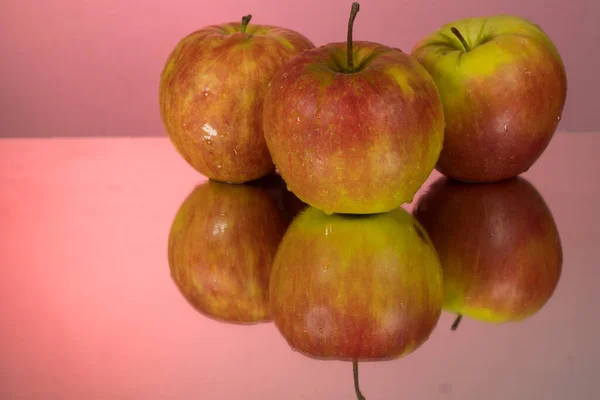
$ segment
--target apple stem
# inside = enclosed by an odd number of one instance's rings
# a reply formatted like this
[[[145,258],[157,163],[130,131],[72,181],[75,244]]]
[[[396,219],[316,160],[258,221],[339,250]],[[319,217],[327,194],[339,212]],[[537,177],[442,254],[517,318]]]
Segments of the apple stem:
[[[241,32],[244,33],[246,32],[247,25],[248,25],[252,18],[252,15],[249,14],[242,17],[241,26]]]
[[[366,400],[366,399],[362,394],[359,387],[358,372],[358,362],[357,360],[353,360],[353,370],[354,386],[356,395],[358,400]]]
[[[358,2],[353,2],[352,5],[348,24],[347,41],[347,57],[348,71],[352,73],[354,69],[352,44],[353,40],[352,38],[354,19],[355,21],[356,16],[360,9],[360,6]]]
[[[458,30],[457,28],[453,27],[452,26],[451,30],[454,35],[459,39],[465,49],[466,52],[469,52],[471,49],[462,35]]]
[[[451,327],[451,330],[454,331],[457,329],[462,319],[462,315],[459,314],[453,323]]]

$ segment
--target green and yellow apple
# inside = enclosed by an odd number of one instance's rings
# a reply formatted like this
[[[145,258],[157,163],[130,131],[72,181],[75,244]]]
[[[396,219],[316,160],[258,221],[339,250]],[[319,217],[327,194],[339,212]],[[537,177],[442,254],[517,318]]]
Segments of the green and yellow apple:
[[[269,81],[286,61],[305,50],[315,47],[310,41],[298,32],[269,25],[249,25],[250,16],[245,16],[240,23],[229,23],[205,27],[186,36],[177,44],[170,54],[161,75],[159,91],[161,116],[169,138],[180,155],[196,170],[211,179],[224,182],[241,183],[257,179],[270,173],[274,167],[264,139],[262,127],[262,104]]]
[[[303,202],[329,213],[367,214],[390,211],[411,200],[434,168],[441,151],[445,124],[440,96],[432,78],[420,64],[400,50],[376,43],[352,40],[352,24],[359,6],[352,9],[347,42],[329,44],[303,52],[286,63],[275,75],[265,96],[263,116],[264,134],[272,159],[289,188]]]
[[[400,208],[386,213],[367,215],[329,214],[310,206],[296,217],[284,235],[274,259],[270,280],[270,301],[274,323],[292,348],[311,358],[360,361],[394,359],[411,353],[428,339],[440,316],[443,302],[443,279],[439,259],[425,231],[409,213]]]
[[[182,294],[194,308],[203,314],[217,320],[235,323],[253,323],[271,320],[268,294],[269,280],[273,258],[289,222],[267,188],[258,184],[248,185],[230,185],[209,180],[195,188],[182,204],[175,217],[171,227],[168,242],[168,259],[172,278]]]
[[[446,176],[462,181],[477,182],[492,182],[514,177],[528,170],[544,152],[555,132],[562,114],[567,94],[567,77],[560,54],[548,35],[538,25],[517,16],[500,15],[488,17],[462,19],[444,26],[415,45],[411,55],[426,68],[436,82],[443,102],[446,125],[443,149],[436,168]]]
[[[553,294],[560,278],[563,258],[559,234],[551,212],[539,192],[527,181],[520,177],[489,184],[464,183],[443,177],[433,183],[427,192],[418,200],[413,213],[427,231],[439,255],[444,275],[445,298],[444,309],[449,312],[486,322],[497,323],[520,321],[533,315],[545,305]]]

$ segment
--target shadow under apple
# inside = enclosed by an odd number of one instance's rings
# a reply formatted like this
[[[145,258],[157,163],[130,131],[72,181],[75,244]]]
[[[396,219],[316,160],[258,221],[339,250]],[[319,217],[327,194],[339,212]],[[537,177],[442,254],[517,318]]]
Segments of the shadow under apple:
[[[428,190],[417,202],[413,214],[425,228],[434,244],[440,259],[444,276],[444,310],[459,315],[451,329],[456,330],[462,316],[489,323],[500,323],[521,321],[532,316],[544,306],[553,294],[560,278],[563,259],[560,237],[551,212],[541,195],[526,179],[519,177],[495,183],[483,184],[462,183],[443,177],[433,183]]]
[[[206,316],[219,321],[242,324],[271,321],[268,291],[272,261],[280,241],[291,219],[277,200],[289,195],[279,176],[269,176],[263,180],[237,185],[208,181],[196,187],[187,197],[177,212],[170,230],[168,242],[168,259],[171,277],[182,294],[195,309]]]

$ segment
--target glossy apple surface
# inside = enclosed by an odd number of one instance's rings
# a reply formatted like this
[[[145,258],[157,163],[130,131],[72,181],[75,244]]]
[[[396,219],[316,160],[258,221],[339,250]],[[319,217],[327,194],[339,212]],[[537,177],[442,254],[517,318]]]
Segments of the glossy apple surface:
[[[270,300],[275,324],[292,348],[311,358],[354,361],[394,359],[411,353],[428,339],[440,316],[443,300],[443,280],[439,259],[426,233],[412,216],[401,208],[388,213],[358,216],[333,214],[329,215],[311,206],[298,215],[285,234],[274,260],[270,283]]]
[[[543,307],[554,293],[561,275],[563,256],[559,234],[551,212],[539,192],[527,181],[520,177],[492,184],[472,184],[456,182],[443,177],[434,182],[424,196],[420,198],[413,212],[429,234],[439,255],[444,274],[445,297],[444,310],[486,322],[497,323],[522,320],[531,316]]]
[[[433,80],[422,66],[400,50],[369,42],[354,42],[352,51],[355,69],[348,73],[346,43],[334,43],[304,52],[285,64],[275,76],[265,97],[263,119],[265,138],[274,162],[291,191],[305,203],[330,213],[366,214],[388,211],[410,201],[434,168],[441,150],[445,125],[441,100]]]
[[[310,41],[299,33],[275,26],[249,24],[242,32],[242,23],[230,23],[205,27],[190,34],[179,42],[169,56],[160,78],[160,113],[169,138],[180,155],[195,169],[211,179],[224,182],[241,183],[257,179],[270,173],[274,167],[264,139],[262,127],[262,105],[268,83],[283,63],[302,51],[314,47]]]
[[[201,313],[214,319],[235,323],[252,323],[271,320],[271,316],[268,297],[269,277],[275,252],[289,222],[270,193],[273,188],[259,185],[232,185],[210,181],[196,187],[182,204],[175,217],[170,230],[168,246],[168,259],[172,279],[188,302]]]
[[[441,173],[458,180],[476,182],[492,182],[516,176],[528,170],[546,149],[557,127],[563,111],[567,93],[567,78],[560,54],[546,33],[538,26],[518,16],[501,15],[489,17],[463,19],[444,26],[418,43],[412,51],[412,56],[426,68],[435,80],[443,101],[446,126],[444,145],[437,167]],[[469,47],[469,52],[452,31],[453,26],[461,34]]]

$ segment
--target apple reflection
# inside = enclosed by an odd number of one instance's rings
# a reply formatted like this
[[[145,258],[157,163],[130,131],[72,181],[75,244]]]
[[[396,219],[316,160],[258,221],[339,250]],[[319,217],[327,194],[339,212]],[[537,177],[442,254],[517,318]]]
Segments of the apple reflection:
[[[428,338],[436,325],[442,310],[443,298],[443,282],[441,266],[433,245],[418,222],[406,210],[398,209],[387,213],[370,215],[328,215],[310,206],[295,218],[282,240],[274,260],[271,276],[270,297],[274,323],[293,349],[311,358],[348,361],[388,360],[407,355],[422,345]]]
[[[242,324],[265,322],[271,320],[268,294],[269,278],[273,258],[282,237],[293,216],[303,205],[286,188],[280,177],[272,175],[258,181],[241,185],[228,184],[209,181],[198,186],[189,194],[177,212],[170,230],[168,242],[168,260],[172,279],[187,301],[202,314],[218,321]]]
[[[563,259],[560,237],[552,214],[541,195],[528,181],[521,177],[491,184],[462,183],[443,177],[433,183],[429,189],[417,202],[413,214],[422,224],[427,231],[436,248],[443,268],[445,293],[444,310],[459,315],[452,328],[456,329],[462,316],[489,323],[500,323],[521,321],[532,316],[544,306],[553,294],[560,278]]]

